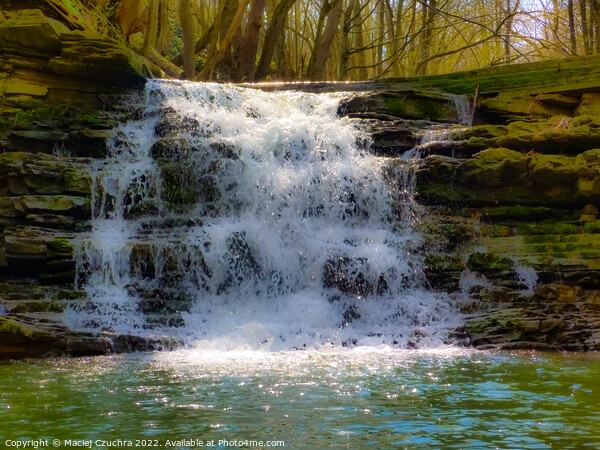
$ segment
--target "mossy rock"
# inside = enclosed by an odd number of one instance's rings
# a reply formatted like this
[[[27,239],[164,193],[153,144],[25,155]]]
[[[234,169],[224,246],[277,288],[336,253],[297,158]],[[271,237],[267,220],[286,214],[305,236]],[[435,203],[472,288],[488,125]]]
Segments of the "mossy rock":
[[[56,294],[56,300],[80,300],[88,298],[88,294],[86,291],[73,289],[59,289]]]
[[[434,253],[432,254],[426,254],[424,260],[425,270],[427,273],[440,272],[448,272],[446,271],[461,273],[466,267],[464,255],[443,253]]]
[[[596,172],[596,173],[578,178],[576,185],[576,193],[577,197],[583,199],[587,202],[596,203],[600,203],[600,172]]]
[[[60,313],[64,312],[64,306],[54,301],[50,301],[44,300],[40,301],[36,300],[34,301],[23,301],[11,308],[10,313],[15,314],[37,312],[49,312]]]
[[[509,186],[516,185],[524,182],[528,174],[528,165],[530,157],[520,152],[504,148],[496,148],[482,151],[476,154],[474,158],[467,161],[459,167],[456,178],[459,183],[466,186],[491,187]]]
[[[533,179],[536,183],[547,184],[558,184],[571,183],[578,179],[581,175],[587,175],[587,163],[585,158],[582,154],[575,157],[568,157],[560,155],[538,155],[532,158],[530,165]]]
[[[600,115],[600,94],[595,92],[587,92],[582,94],[580,102],[575,111],[575,115]]]
[[[146,216],[150,216],[157,215],[160,211],[160,210],[156,202],[151,200],[147,200],[149,201],[144,201],[128,206],[124,214],[124,218],[128,220],[136,220],[142,217]]]
[[[588,222],[583,225],[583,231],[584,233],[588,233],[595,234],[600,233],[600,221],[594,221],[592,222]]]
[[[59,75],[104,81],[117,82],[121,85],[132,86],[142,86],[148,77],[153,76],[145,59],[135,53],[124,44],[110,38],[89,32],[71,32],[68,39],[63,39],[61,55],[53,58],[48,63],[49,71]]]
[[[474,252],[469,257],[467,265],[470,269],[475,270],[509,271],[513,269],[516,264],[512,258],[491,253]]]
[[[48,247],[61,254],[72,255],[73,253],[73,245],[70,239],[64,238],[57,238],[53,240],[46,243],[47,247]]]
[[[480,138],[489,139],[504,136],[508,133],[507,127],[502,125],[496,125],[490,124],[488,125],[484,125],[471,127],[467,132],[468,136],[476,138]]]
[[[190,204],[200,202],[213,202],[217,200],[220,195],[214,175],[208,173],[201,176],[198,175],[198,169],[193,165],[173,162],[173,163],[162,160],[160,164],[162,187],[161,195],[163,200],[173,205]]]
[[[17,50],[21,48],[34,50],[43,54],[56,55],[60,54],[61,48],[61,33],[68,33],[68,28],[59,21],[46,17],[40,10],[34,9],[32,10],[22,10],[16,15],[0,23],[0,43],[3,47]]]
[[[38,84],[26,82],[21,80],[10,80],[3,83],[3,90],[5,95],[24,95],[34,97],[44,97],[48,92],[48,88],[44,86]]]
[[[579,234],[582,230],[581,226],[572,223],[550,222],[548,223],[524,223],[517,226],[517,233],[523,235],[541,235],[564,234]]]
[[[87,197],[91,196],[91,176],[89,172],[90,159],[69,158],[23,152],[5,152],[0,155],[0,195],[53,194],[79,194]]]
[[[351,115],[367,111],[371,114],[377,114],[386,115],[390,117],[432,120],[444,122],[459,122],[461,118],[454,101],[454,97],[440,91],[410,90],[398,91],[380,91],[375,93],[354,97],[341,103],[339,109],[341,115]]]
[[[34,326],[29,326],[23,323],[10,318],[0,316],[0,335],[5,334],[11,335],[15,337],[19,337],[34,340],[42,340],[47,339],[48,335],[44,331],[36,330]]]
[[[57,213],[68,214],[74,217],[85,218],[90,218],[90,200],[82,197],[69,196],[63,195],[48,196],[36,195],[31,195],[13,198],[14,204],[16,209],[24,214],[35,213]]]
[[[176,159],[188,157],[192,150],[188,139],[171,137],[158,139],[152,146],[151,152],[152,158],[174,158]]]
[[[501,206],[490,208],[481,208],[481,218],[489,218],[494,221],[503,219],[524,220],[539,220],[554,217],[555,212],[551,208],[535,206],[537,207],[518,205],[513,205],[509,206]]]

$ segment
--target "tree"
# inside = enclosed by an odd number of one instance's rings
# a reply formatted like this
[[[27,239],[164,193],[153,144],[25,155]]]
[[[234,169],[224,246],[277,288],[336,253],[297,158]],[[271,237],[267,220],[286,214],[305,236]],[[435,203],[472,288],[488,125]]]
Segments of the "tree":
[[[329,79],[362,80],[374,77],[433,74],[517,62],[600,52],[600,0],[541,0],[523,2],[519,0],[44,0],[72,29],[87,30],[92,29],[122,39],[161,68],[170,77],[181,77],[184,72],[187,79],[209,80],[225,78],[234,81],[251,81],[272,79]],[[196,75],[195,65],[200,64],[200,74]]]
[[[259,35],[260,31],[263,26],[263,18],[266,2],[266,0],[254,0],[249,15],[243,40],[238,51],[238,69],[236,79],[239,81],[250,80],[254,79],[255,63],[258,50],[259,40]]]
[[[195,73],[195,30],[193,18],[194,10],[194,4],[193,0],[179,0],[179,17],[182,31],[183,51],[183,66],[186,79],[194,79]]]
[[[255,72],[255,79],[263,79],[267,77],[270,71],[270,66],[274,55],[277,42],[284,29],[284,25],[286,17],[290,9],[297,0],[281,0],[277,5],[270,19],[269,25],[265,35],[260,59]]]
[[[343,11],[341,0],[326,0],[323,4],[319,17],[319,21],[316,31],[317,33],[306,73],[306,77],[310,79],[322,79],[326,62],[329,57],[331,46]]]

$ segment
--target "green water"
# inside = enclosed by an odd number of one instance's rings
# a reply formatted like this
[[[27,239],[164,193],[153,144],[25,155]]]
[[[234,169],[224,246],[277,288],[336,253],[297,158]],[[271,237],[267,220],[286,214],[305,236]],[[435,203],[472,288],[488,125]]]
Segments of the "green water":
[[[461,350],[412,351],[383,349],[354,350],[304,351],[274,353],[185,351],[7,363],[0,365],[0,444],[17,449],[17,441],[48,443],[48,449],[58,442],[58,448],[74,448],[75,443],[90,448],[211,448],[266,448],[281,440],[287,448],[481,448],[600,448],[600,359],[597,354],[491,353]]]

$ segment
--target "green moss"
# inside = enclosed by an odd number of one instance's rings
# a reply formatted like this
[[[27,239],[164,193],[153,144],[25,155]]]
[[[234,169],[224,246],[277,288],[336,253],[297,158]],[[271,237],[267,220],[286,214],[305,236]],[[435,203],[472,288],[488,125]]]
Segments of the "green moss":
[[[383,107],[381,111],[399,117],[412,117],[422,119],[450,121],[454,119],[456,115],[456,109],[446,98],[434,95],[426,95],[417,93],[407,92],[406,95],[396,96],[382,94],[381,99]]]
[[[503,206],[492,208],[482,208],[481,215],[495,219],[518,219],[522,220],[529,219],[542,219],[552,215],[552,209],[545,207],[531,207],[520,205],[515,205],[511,206]]]
[[[520,224],[517,228],[517,233],[523,235],[541,235],[564,234],[577,234],[581,232],[581,227],[578,225],[568,223],[556,222],[550,223],[526,223]]]
[[[29,111],[20,110],[15,114],[14,119],[14,124],[15,128],[30,128],[34,120],[33,114]]]
[[[588,222],[583,225],[583,229],[584,233],[588,233],[593,234],[600,233],[600,221],[595,221],[593,222]]]
[[[497,225],[493,225],[493,229],[492,234],[495,237],[507,237],[513,235],[513,228],[505,225],[499,225],[495,224]]]
[[[59,253],[72,254],[73,250],[73,246],[70,240],[65,238],[57,238],[47,243],[47,246],[51,248]]]
[[[43,333],[25,325],[26,324],[19,323],[11,319],[4,317],[0,317],[0,333],[4,333],[20,337],[24,337],[36,340],[42,340],[47,337],[47,334]]]
[[[87,292],[79,290],[69,289],[61,289],[56,293],[56,298],[62,300],[77,300],[89,298]]]
[[[451,255],[444,253],[439,254],[429,254],[425,256],[425,269],[430,272],[445,271],[449,271],[462,272],[465,268],[465,263],[462,255]]]
[[[11,128],[11,123],[9,120],[2,118],[0,118],[0,131],[5,131]]]
[[[11,310],[11,313],[19,313],[52,312],[60,313],[64,312],[64,307],[56,302],[54,301],[25,301],[20,303],[15,307]]]
[[[528,244],[537,244],[544,243],[542,244],[552,243],[556,243],[560,241],[560,235],[528,235],[524,237],[524,242]]]
[[[476,253],[471,254],[468,261],[469,268],[477,270],[512,270],[514,266],[514,261],[509,258],[491,253],[474,252]]]
[[[66,167],[61,171],[64,178],[65,191],[69,193],[80,194],[88,196],[91,192],[92,186],[92,180],[90,174],[82,168]]]

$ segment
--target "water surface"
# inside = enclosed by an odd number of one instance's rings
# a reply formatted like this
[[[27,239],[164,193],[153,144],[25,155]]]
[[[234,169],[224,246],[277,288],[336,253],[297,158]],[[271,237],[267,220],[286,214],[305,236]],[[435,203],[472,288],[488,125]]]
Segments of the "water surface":
[[[15,439],[129,440],[150,439],[166,449],[167,441],[190,440],[218,446],[220,440],[263,441],[263,446],[227,445],[222,442],[220,448],[266,448],[266,441],[283,441],[286,448],[502,448],[600,448],[600,359],[597,354],[495,353],[453,349],[437,350],[401,350],[385,348],[336,349],[279,352],[182,350],[169,353],[153,353],[7,363],[0,365],[0,440]],[[200,448],[184,441],[167,448]]]

